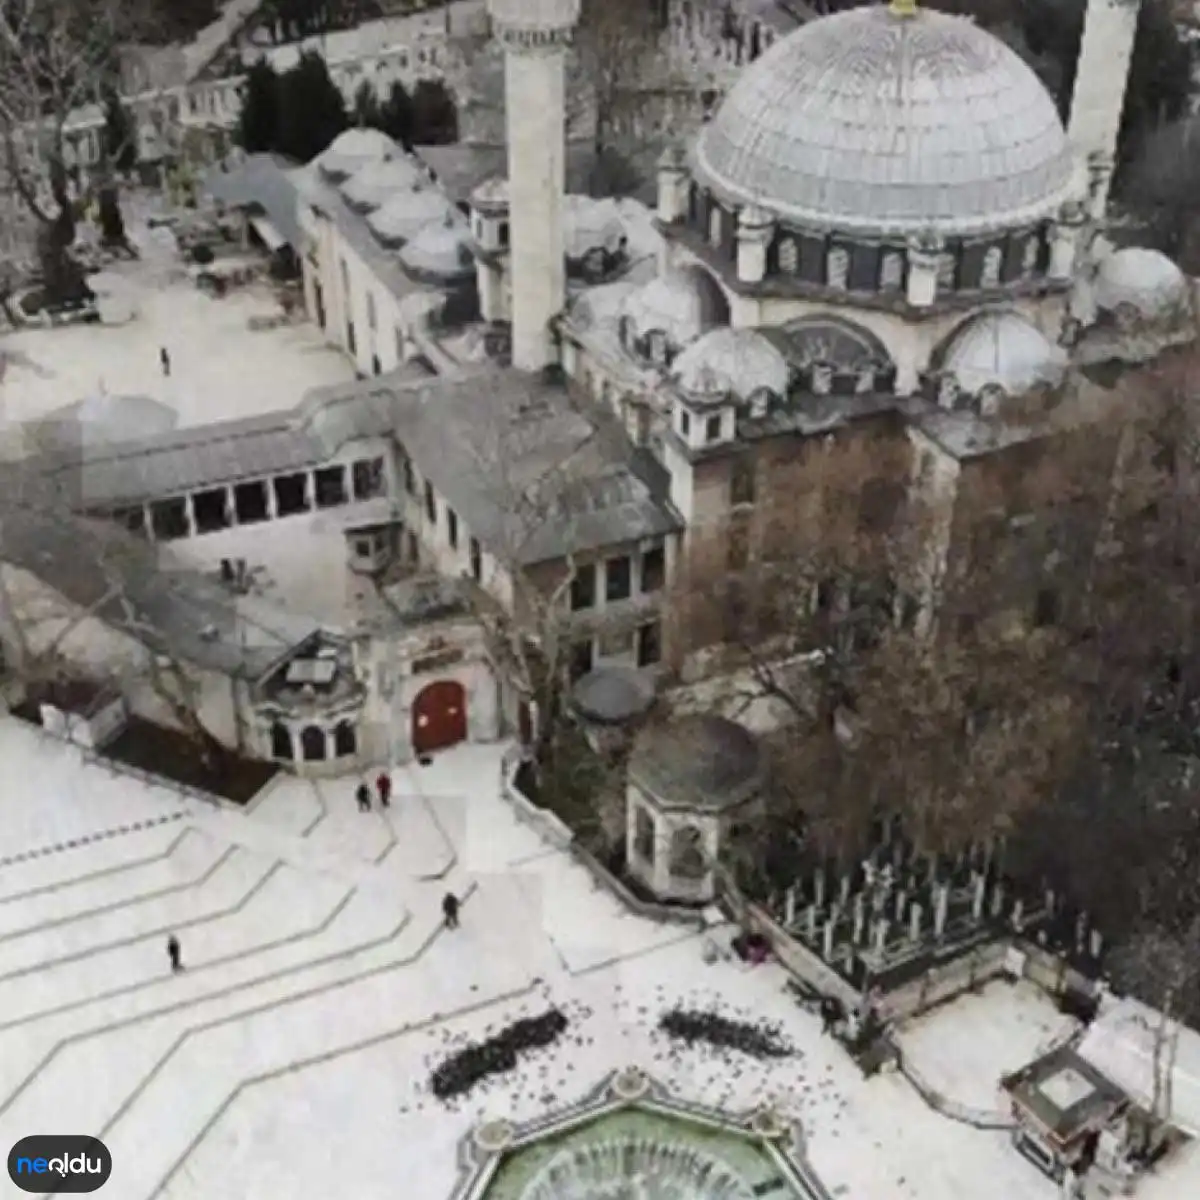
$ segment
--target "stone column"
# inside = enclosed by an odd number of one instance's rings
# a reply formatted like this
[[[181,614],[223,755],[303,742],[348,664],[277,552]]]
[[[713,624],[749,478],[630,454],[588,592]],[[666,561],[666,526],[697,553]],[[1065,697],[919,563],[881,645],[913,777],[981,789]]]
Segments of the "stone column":
[[[938,274],[945,242],[935,231],[929,230],[910,239],[908,246],[908,270],[907,297],[909,304],[915,307],[927,307],[932,305],[936,299]]]
[[[1080,240],[1087,215],[1082,204],[1073,201],[1063,206],[1050,232],[1050,257],[1048,272],[1050,279],[1061,282],[1070,281],[1074,276]]]
[[[737,275],[740,282],[749,283],[761,283],[766,276],[767,254],[775,229],[773,218],[764,210],[752,204],[742,208],[738,218],[737,233]]]

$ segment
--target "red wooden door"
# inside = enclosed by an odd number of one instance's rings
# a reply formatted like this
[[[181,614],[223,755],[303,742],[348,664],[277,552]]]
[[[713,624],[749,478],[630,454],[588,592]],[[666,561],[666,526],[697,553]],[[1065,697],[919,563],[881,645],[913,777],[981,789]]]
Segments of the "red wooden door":
[[[457,681],[437,681],[426,686],[418,694],[412,706],[412,740],[414,752],[419,755],[450,746],[467,739],[467,718],[465,689]]]

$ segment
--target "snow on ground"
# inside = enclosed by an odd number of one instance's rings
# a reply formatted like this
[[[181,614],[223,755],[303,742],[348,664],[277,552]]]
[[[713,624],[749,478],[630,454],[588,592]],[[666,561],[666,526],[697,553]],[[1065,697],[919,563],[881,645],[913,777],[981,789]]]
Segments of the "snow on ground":
[[[249,319],[279,312],[268,283],[256,284],[217,299],[202,294],[186,275],[178,254],[162,235],[129,220],[130,235],[143,255],[140,261],[119,263],[89,279],[104,313],[134,313],[128,323],[69,326],[55,329],[28,328],[0,335],[0,349],[8,363],[0,377],[0,421],[19,422],[34,419],[98,393],[150,396],[174,409],[183,427],[291,408],[309,388],[353,380],[353,367],[307,323],[257,331],[249,329]],[[172,374],[164,378],[159,361],[160,348],[169,350]]]
[[[521,825],[499,794],[501,746],[465,746],[396,772],[393,810],[360,815],[352,802],[356,780],[279,781],[251,813],[205,808],[100,769],[12,718],[0,718],[4,802],[0,807],[0,860],[69,831],[75,836],[178,812],[170,839],[149,829],[105,836],[0,870],[0,945],[11,970],[0,964],[0,1143],[60,1125],[102,1137],[114,1155],[111,1190],[123,1200],[322,1199],[332,1194],[383,1200],[402,1191],[416,1200],[441,1200],[455,1183],[458,1140],[485,1115],[527,1118],[576,1099],[617,1066],[640,1063],[686,1098],[742,1110],[771,1098],[804,1124],[809,1156],[833,1195],[868,1200],[1053,1200],[1055,1188],[1012,1151],[1004,1132],[980,1132],[931,1112],[898,1074],[865,1080],[812,1016],[790,1000],[780,967],[703,962],[701,935],[631,917],[572,860]],[[1022,988],[996,987],[923,1018],[903,1033],[906,1051],[924,1074],[964,1103],[978,1103],[999,1072],[1028,1058],[1053,1027],[1040,1001]],[[562,1040],[449,1106],[431,1098],[428,1074],[449,1052],[551,1004],[561,1007],[572,1022]],[[662,1011],[680,1004],[778,1024],[796,1054],[770,1063],[667,1042],[656,1028]],[[440,929],[440,899],[447,888],[466,898],[459,931]],[[172,977],[163,946],[167,928],[179,931],[188,971]],[[421,862],[443,869],[443,879],[422,879]],[[1197,1191],[1177,1175],[1174,1196]]]
[[[1043,991],[1030,983],[995,980],[975,994],[967,994],[908,1023],[899,1030],[898,1037],[905,1058],[934,1089],[956,1103],[983,1112],[1007,1112],[1008,1106],[999,1089],[999,1078],[1034,1060],[1067,1032],[1077,1028],[1077,1022],[1061,1013]]]

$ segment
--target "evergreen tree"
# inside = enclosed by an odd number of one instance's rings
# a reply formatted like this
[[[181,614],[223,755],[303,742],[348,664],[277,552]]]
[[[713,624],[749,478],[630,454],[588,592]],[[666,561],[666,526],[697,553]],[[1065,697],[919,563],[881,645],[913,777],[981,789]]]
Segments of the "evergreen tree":
[[[353,105],[353,123],[362,128],[382,128],[381,121],[382,116],[381,109],[375,90],[370,81],[364,80],[360,85],[355,93]]]
[[[278,152],[299,162],[307,162],[323,151],[337,135],[347,128],[349,121],[342,95],[330,77],[324,59],[316,52],[304,52],[295,66],[280,78]]]
[[[413,143],[414,117],[414,108],[412,99],[402,83],[397,81],[392,84],[386,101],[380,108],[378,128],[406,149],[410,149]]]
[[[412,94],[412,140],[415,144],[430,145],[441,145],[450,144],[458,140],[458,114],[454,96],[442,80],[420,80]]]
[[[235,141],[248,153],[259,153],[278,149],[280,123],[281,80],[267,60],[260,57],[250,68],[246,75]]]
[[[137,133],[134,123],[115,89],[109,89],[104,96],[104,113],[103,142],[104,152],[110,167],[122,172],[131,171],[136,164],[138,156]]]

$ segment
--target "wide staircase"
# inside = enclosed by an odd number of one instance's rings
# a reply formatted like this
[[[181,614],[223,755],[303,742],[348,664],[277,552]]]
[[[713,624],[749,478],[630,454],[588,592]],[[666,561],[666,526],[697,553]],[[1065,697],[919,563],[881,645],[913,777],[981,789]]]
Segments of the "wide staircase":
[[[44,811],[24,819],[20,803],[55,803],[15,794],[11,816],[0,815],[0,1138],[10,1144],[32,1132],[71,1131],[99,1136],[113,1153],[114,1173],[107,1188],[124,1200],[145,1200],[160,1195],[218,1116],[246,1086],[457,1011],[521,993],[535,972],[555,969],[534,943],[489,963],[482,988],[474,969],[440,959],[440,896],[448,888],[465,899],[474,927],[502,946],[517,897],[501,873],[470,877],[450,843],[419,811],[349,821],[322,788],[288,779],[259,816],[203,807],[146,784],[119,780],[79,760],[77,753],[0,718],[0,755],[36,736],[45,776],[66,793],[51,829]],[[289,827],[286,788],[310,801],[303,827]],[[172,933],[182,945],[184,971],[172,973],[165,946]]]

